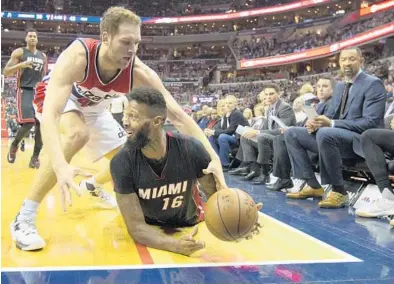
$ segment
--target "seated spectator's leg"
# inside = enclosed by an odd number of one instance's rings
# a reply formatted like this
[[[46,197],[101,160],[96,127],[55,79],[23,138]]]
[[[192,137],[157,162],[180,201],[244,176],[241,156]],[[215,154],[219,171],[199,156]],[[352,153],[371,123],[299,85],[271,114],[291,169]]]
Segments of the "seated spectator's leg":
[[[229,165],[229,155],[231,150],[230,146],[233,145],[235,145],[237,142],[235,137],[225,134],[221,134],[218,139],[219,149],[219,154],[221,162],[223,167],[228,167]]]
[[[234,175],[238,175],[243,176],[247,175],[250,171],[249,164],[250,166],[250,162],[244,162],[243,159],[243,151],[242,144],[241,144],[238,150],[235,158],[240,161],[241,161],[241,163],[238,168],[229,171],[229,174]]]
[[[264,184],[269,183],[270,179],[270,163],[271,157],[273,154],[273,140],[276,136],[268,133],[263,133],[257,136],[258,152],[257,163],[261,165],[261,169],[260,176],[256,179],[254,180],[254,184]]]
[[[291,188],[294,186],[290,176],[291,170],[291,165],[285,141],[284,140],[284,134],[275,137],[273,143],[273,150],[274,154],[273,163],[273,175],[278,178],[277,182],[273,185],[267,187],[275,191],[279,191],[282,189]]]
[[[322,184],[327,185],[332,185],[333,189],[327,197],[327,198],[319,203],[319,207],[330,208],[339,208],[344,206],[347,201],[347,193],[344,187],[342,168],[342,158],[357,158],[357,156],[354,152],[353,147],[353,138],[355,133],[351,131],[343,129],[326,127],[318,130],[316,136],[319,152],[319,164]]]
[[[308,155],[308,151],[318,153],[318,148],[315,135],[308,133],[306,128],[300,127],[295,127],[287,130],[284,135],[289,157],[293,171],[294,178],[306,181],[308,186],[305,186],[300,192],[294,193],[288,193],[286,197],[294,199],[306,199],[312,197],[322,197],[324,193],[323,189],[316,179],[313,166]]]
[[[384,189],[388,189],[394,196],[394,191],[391,185],[391,183],[388,177],[389,173],[387,168],[387,164],[384,152],[390,153],[394,155],[394,131],[386,129],[371,129],[364,132],[361,136],[361,144],[363,151],[365,155],[366,162],[373,175],[378,186],[382,193]]]
[[[394,154],[394,131],[386,129],[371,129],[364,132],[361,136],[361,145],[365,156],[366,162],[374,177],[378,187],[382,193],[382,198],[371,204],[366,205],[356,210],[356,215],[364,217],[377,217],[381,216],[394,215],[394,192],[388,177],[389,175],[385,156],[384,152],[388,152]]]
[[[217,138],[213,137],[215,136],[212,136],[208,137],[208,139],[212,147],[219,156],[219,147]]]
[[[257,147],[258,149],[257,142],[256,142],[252,140],[241,137],[241,145],[243,152],[243,161],[250,164],[250,170],[249,175],[245,176],[245,180],[251,180],[256,177],[260,175],[260,169],[256,161],[257,159]]]

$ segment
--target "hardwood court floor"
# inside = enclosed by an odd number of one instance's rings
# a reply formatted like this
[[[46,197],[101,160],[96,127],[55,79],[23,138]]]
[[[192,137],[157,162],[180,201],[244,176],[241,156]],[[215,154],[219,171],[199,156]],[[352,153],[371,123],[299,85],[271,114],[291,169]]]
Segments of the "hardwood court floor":
[[[6,157],[8,150],[8,141],[3,139],[2,148],[1,214],[2,225],[2,268],[14,270],[18,267],[43,267],[50,268],[90,266],[116,267],[123,266],[147,267],[154,266],[200,266],[240,264],[274,264],[342,262],[357,262],[361,260],[342,251],[288,225],[264,213],[264,207],[259,220],[263,226],[260,234],[252,240],[238,243],[228,243],[218,240],[210,234],[204,223],[200,223],[197,237],[204,240],[206,244],[206,248],[191,257],[187,257],[163,251],[147,248],[136,244],[130,239],[121,219],[118,210],[105,210],[97,208],[95,201],[86,196],[80,197],[73,195],[73,206],[65,213],[61,212],[60,200],[56,188],[47,196],[39,209],[37,226],[39,231],[46,241],[47,245],[44,250],[35,252],[23,252],[17,249],[13,243],[9,231],[9,225],[17,213],[28,190],[37,170],[27,168],[32,151],[32,141],[27,141],[27,148],[25,152],[18,151],[15,164],[8,164]],[[102,160],[96,164],[89,163],[82,154],[78,154],[73,160],[73,164],[95,173],[107,162]],[[187,232],[189,229],[173,234],[177,237]],[[105,189],[111,192],[111,185],[107,184]]]

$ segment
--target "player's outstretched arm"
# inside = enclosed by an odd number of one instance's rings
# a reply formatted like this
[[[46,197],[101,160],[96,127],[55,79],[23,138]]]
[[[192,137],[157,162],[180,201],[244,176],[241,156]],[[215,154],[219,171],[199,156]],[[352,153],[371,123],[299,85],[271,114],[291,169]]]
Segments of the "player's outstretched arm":
[[[148,86],[159,90],[163,95],[166,101],[168,112],[168,118],[181,133],[194,137],[200,141],[208,152],[211,158],[211,163],[207,173],[211,173],[215,175],[215,178],[219,188],[223,188],[227,187],[226,184],[221,166],[220,160],[204,133],[194,120],[182,110],[181,106],[176,101],[170,93],[166,89],[157,73],[146,65],[140,60],[136,58],[134,69],[135,74],[134,77],[134,86]]]
[[[71,207],[71,200],[70,187],[75,190],[79,196],[81,193],[80,189],[75,183],[73,178],[77,175],[85,175],[78,169],[68,164],[62,149],[61,145],[59,125],[61,116],[65,106],[71,94],[72,87],[74,82],[82,81],[85,75],[86,61],[86,57],[85,50],[81,43],[77,41],[70,45],[60,56],[51,74],[46,91],[41,124],[42,139],[49,157],[53,169],[56,175],[58,186],[60,190],[63,210],[66,211],[66,202]]]
[[[159,231],[154,227],[146,223],[144,215],[138,197],[136,193],[124,194],[116,193],[117,202],[121,213],[125,222],[129,234],[134,241],[140,244],[157,249],[169,251],[181,254],[188,256],[195,252],[204,248],[204,243],[198,241],[193,238],[195,233],[193,235],[179,239],[167,235]]]
[[[59,123],[64,108],[71,94],[73,83],[83,80],[85,74],[85,70],[87,62],[84,48],[80,42],[76,41],[67,48],[59,57],[51,73],[51,77],[48,84],[45,96],[45,102],[43,108],[41,127],[43,143],[45,146],[55,171],[59,168],[68,164],[61,149]]]
[[[18,48],[12,52],[11,56],[4,69],[3,74],[6,78],[7,77],[14,75],[18,70],[25,68],[32,68],[32,62],[20,62],[23,54],[23,50],[22,48]]]

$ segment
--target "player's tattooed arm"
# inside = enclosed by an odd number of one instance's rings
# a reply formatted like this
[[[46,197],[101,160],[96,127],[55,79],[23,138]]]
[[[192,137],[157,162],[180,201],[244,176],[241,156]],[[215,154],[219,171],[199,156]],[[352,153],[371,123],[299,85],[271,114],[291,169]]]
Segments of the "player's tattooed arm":
[[[26,62],[20,62],[23,54],[23,50],[22,48],[18,48],[12,52],[11,57],[7,63],[2,74],[6,77],[14,75],[18,70],[25,68],[32,68],[32,62],[24,61]]]
[[[210,174],[203,176],[204,177],[198,179],[198,181],[200,184],[202,188],[201,188],[208,199],[217,191],[216,183],[213,175],[211,174]]]
[[[121,213],[125,222],[129,234],[134,241],[140,244],[157,249],[169,251],[185,255],[189,255],[203,248],[204,244],[188,237],[187,240],[179,239],[169,236],[159,231],[154,227],[146,223],[144,215],[138,197],[136,193],[124,194],[116,193],[117,202]]]

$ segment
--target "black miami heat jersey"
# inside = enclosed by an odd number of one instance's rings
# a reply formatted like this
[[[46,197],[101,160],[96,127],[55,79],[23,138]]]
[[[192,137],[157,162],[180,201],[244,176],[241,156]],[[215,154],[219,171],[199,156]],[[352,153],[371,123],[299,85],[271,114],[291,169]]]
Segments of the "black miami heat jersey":
[[[26,47],[24,47],[22,57],[20,58],[21,62],[27,61],[32,62],[32,68],[26,68],[22,69],[17,72],[18,82],[18,88],[26,88],[33,89],[37,83],[41,81],[46,71],[47,65],[46,67],[46,62],[44,53],[37,49],[35,53],[30,52]]]
[[[166,133],[167,139],[167,157],[165,165],[160,176],[153,170],[140,149],[132,149],[126,146],[111,160],[111,174],[114,182],[115,192],[122,194],[128,194],[137,193],[147,224],[172,227],[190,226],[199,222],[202,214],[202,209],[203,203],[199,191],[197,179],[203,177],[203,169],[207,168],[210,161],[209,155],[201,143],[196,139],[178,134],[169,133]]]

